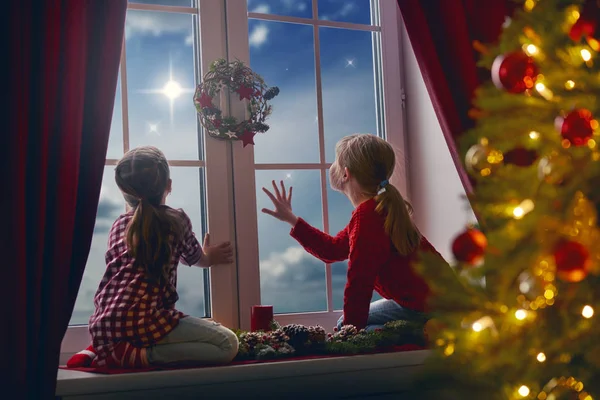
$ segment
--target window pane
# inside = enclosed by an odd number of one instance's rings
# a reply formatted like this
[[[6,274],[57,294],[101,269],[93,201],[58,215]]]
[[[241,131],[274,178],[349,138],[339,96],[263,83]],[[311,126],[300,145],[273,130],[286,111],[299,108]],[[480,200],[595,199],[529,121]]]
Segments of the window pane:
[[[123,126],[122,115],[121,86],[120,72],[119,74],[118,81],[116,87],[114,105],[107,153],[107,158],[112,159],[119,159],[123,154],[123,135],[122,130]]]
[[[267,123],[272,128],[264,134],[258,134],[255,138],[255,159],[257,163],[307,163],[319,161],[316,91],[314,59],[313,31],[311,26],[274,22],[250,20],[249,27],[251,68],[262,76],[268,85],[280,87],[280,94],[271,102],[274,110]]]
[[[354,133],[377,133],[377,117],[374,81],[372,36],[371,32],[332,28],[320,28],[324,129],[327,162],[332,162],[335,158],[335,145],[338,140],[347,135]]]
[[[197,125],[197,116],[192,100],[195,85],[193,35],[194,16],[183,14],[140,11],[128,11],[126,22],[126,41],[129,126],[130,148],[146,145],[153,145],[162,149],[168,159],[199,159]]]
[[[318,11],[319,19],[324,20],[328,20],[342,22],[346,22],[362,24],[371,24],[371,0],[318,0]]]
[[[110,228],[119,215],[125,213],[125,203],[121,194],[115,182],[113,166],[106,166],[104,170],[100,197],[90,252],[88,258],[87,263],[70,323],[70,325],[87,325],[89,318],[94,311],[93,299],[106,268],[105,261],[105,252],[107,251],[108,235]]]
[[[151,4],[156,5],[173,6],[177,6],[194,7],[196,3],[195,4],[195,0],[128,0],[129,3],[134,3]]]
[[[312,0],[248,0],[248,12],[279,15],[306,18],[312,18]]]
[[[276,313],[323,311],[327,310],[325,274],[324,264],[307,253],[289,234],[289,225],[261,212],[263,208],[273,209],[272,203],[262,191],[262,186],[272,191],[271,180],[279,181],[283,179],[287,187],[293,186],[293,205],[295,213],[317,228],[322,229],[322,216],[320,172],[312,170],[290,171],[274,170],[270,171],[256,171],[257,202],[258,208],[258,229],[261,287],[261,303],[273,305]]]
[[[203,235],[202,228],[202,220],[204,216],[201,209],[200,174],[204,170],[192,167],[171,167],[172,188],[172,192],[167,200],[167,204],[174,208],[182,208],[189,217],[198,240],[202,244]],[[178,268],[178,277],[177,288],[179,296],[179,300],[176,305],[177,309],[187,314],[198,317],[205,317],[204,269],[197,267],[190,267],[180,264]]]

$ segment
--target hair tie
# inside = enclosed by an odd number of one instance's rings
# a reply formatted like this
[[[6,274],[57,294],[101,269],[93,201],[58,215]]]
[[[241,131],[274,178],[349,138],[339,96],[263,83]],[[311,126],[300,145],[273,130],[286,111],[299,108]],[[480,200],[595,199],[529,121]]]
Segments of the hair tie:
[[[379,195],[385,192],[386,191],[385,187],[389,184],[389,181],[387,179],[380,182],[378,189],[379,188],[377,195]]]

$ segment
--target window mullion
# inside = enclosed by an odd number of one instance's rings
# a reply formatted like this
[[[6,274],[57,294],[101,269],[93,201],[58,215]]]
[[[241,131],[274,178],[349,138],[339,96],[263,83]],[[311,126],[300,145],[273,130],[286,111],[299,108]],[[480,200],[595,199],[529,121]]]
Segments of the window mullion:
[[[233,208],[231,158],[230,143],[213,139],[204,134],[206,193],[208,228],[213,244],[225,241],[233,241],[234,223]],[[221,58],[226,58],[226,41],[225,0],[202,0],[199,4],[199,18],[200,56],[202,71],[207,71],[214,60]],[[235,264],[218,266],[210,269],[210,289],[213,318],[224,325],[233,328],[238,327],[237,277]]]
[[[254,162],[254,152],[252,147],[243,148],[241,142],[232,142],[231,147],[232,158],[235,222],[235,237],[237,265],[237,274],[239,302],[239,324],[242,329],[250,329],[250,314],[252,305],[260,304],[261,300],[260,287],[260,268],[259,253],[255,167]],[[250,55],[248,31],[247,1],[230,0],[226,2],[227,28],[227,55],[229,60],[239,60],[250,66]],[[243,119],[245,114],[243,102],[233,101],[236,97],[230,97],[230,111],[232,115]]]

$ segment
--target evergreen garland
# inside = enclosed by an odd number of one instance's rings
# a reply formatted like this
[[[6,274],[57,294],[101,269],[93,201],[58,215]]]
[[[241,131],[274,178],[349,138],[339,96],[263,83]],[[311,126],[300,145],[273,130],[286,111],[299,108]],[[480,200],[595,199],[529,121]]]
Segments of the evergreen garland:
[[[391,348],[408,343],[425,346],[427,341],[424,332],[424,321],[408,321],[401,320],[386,323],[383,328],[373,331],[357,330],[353,325],[347,325],[332,334],[327,334],[324,328],[320,326],[306,326],[295,324],[286,325],[282,327],[274,321],[271,326],[276,329],[269,332],[250,332],[238,330],[239,348],[236,360],[270,359],[295,356],[299,355],[352,354],[370,353]]]

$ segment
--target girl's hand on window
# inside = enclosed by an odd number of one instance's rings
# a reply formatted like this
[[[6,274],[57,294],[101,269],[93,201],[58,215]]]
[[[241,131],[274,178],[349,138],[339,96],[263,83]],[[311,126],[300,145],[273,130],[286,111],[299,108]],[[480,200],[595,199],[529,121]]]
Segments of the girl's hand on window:
[[[295,227],[298,218],[292,211],[292,207],[291,203],[292,197],[292,187],[289,188],[289,193],[286,193],[286,189],[283,181],[280,181],[281,189],[280,191],[274,180],[272,183],[274,189],[275,195],[265,188],[261,188],[269,197],[275,206],[275,210],[270,210],[265,208],[261,209],[263,213],[270,215]]]
[[[205,236],[203,244],[203,256],[200,261],[200,266],[205,267],[209,267],[214,265],[227,264],[231,264],[233,261],[233,250],[230,242],[224,242],[220,244],[216,245],[210,245],[210,237],[208,233]]]

